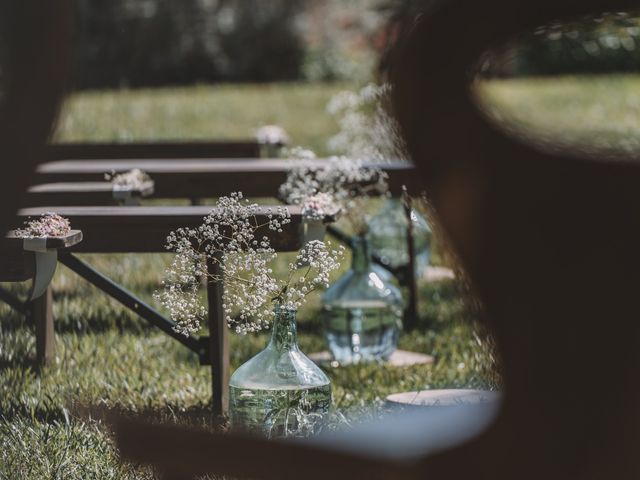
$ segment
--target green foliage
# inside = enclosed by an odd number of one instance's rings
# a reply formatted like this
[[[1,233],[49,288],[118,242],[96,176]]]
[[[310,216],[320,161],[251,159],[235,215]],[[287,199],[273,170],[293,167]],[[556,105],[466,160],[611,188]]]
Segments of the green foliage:
[[[194,84],[198,82],[290,80],[300,78],[304,46],[303,39],[295,27],[295,20],[304,2],[300,0],[274,0],[267,2],[256,0],[213,0],[205,2],[197,0],[149,0],[134,2],[123,0],[94,1],[90,0],[78,0],[77,7],[76,69],[73,80],[76,88],[112,88],[124,85],[135,87]]]
[[[500,55],[485,63],[484,68],[486,72],[518,76],[559,75],[589,73],[637,72],[640,64],[640,18],[624,12],[604,14],[596,17],[587,17],[564,23],[558,22],[539,27],[531,33],[521,35],[505,48],[506,56],[500,59]]]

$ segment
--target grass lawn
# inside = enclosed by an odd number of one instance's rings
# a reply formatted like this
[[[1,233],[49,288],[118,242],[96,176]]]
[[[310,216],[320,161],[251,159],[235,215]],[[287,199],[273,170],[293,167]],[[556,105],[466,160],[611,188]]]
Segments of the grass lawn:
[[[83,404],[132,413],[145,413],[160,419],[209,427],[212,423],[209,413],[210,391],[209,368],[200,366],[196,357],[173,340],[154,330],[60,265],[53,283],[58,347],[55,363],[39,372],[31,364],[35,349],[32,329],[21,316],[0,304],[0,478],[23,479],[111,479],[154,478],[152,470],[119,461],[106,422],[81,413]],[[345,85],[291,85],[163,89],[158,91],[85,93],[70,99],[58,137],[71,140],[103,140],[141,138],[170,138],[243,137],[257,123],[274,122],[285,126],[296,143],[322,149],[327,137],[335,131],[335,124],[324,114],[324,105],[330,96]],[[433,354],[437,361],[432,365],[397,369],[381,365],[361,365],[327,371],[333,382],[334,408],[333,425],[356,422],[383,414],[385,395],[399,391],[447,387],[493,387],[497,382],[489,347],[473,326],[474,315],[465,307],[460,286],[451,281],[434,285],[422,284],[419,327],[402,335],[400,348]],[[151,294],[158,286],[168,255],[87,255],[83,258],[151,303]],[[323,349],[317,296],[299,314],[300,345],[305,352]],[[233,369],[265,346],[267,334],[244,337],[231,336],[231,357]],[[26,293],[25,285],[12,286],[15,291]]]
[[[337,123],[325,112],[326,104],[335,93],[353,86],[344,83],[318,84],[285,83],[260,85],[204,85],[193,87],[87,92],[72,97],[65,103],[56,138],[66,141],[113,141],[189,139],[245,139],[253,136],[253,129],[266,124],[276,124],[281,126],[289,133],[293,144],[311,148],[320,155],[327,155],[327,139],[338,131]]]
[[[517,135],[523,136],[544,148],[577,149],[588,154],[608,153],[621,155],[640,151],[640,76],[632,74],[615,75],[593,75],[531,78],[483,81],[477,84],[478,98],[490,116]]]

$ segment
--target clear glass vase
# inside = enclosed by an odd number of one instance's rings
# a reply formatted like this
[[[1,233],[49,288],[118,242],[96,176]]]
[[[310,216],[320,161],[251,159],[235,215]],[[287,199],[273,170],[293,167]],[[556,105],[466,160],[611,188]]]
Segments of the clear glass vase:
[[[276,306],[272,334],[269,343],[265,349],[238,368],[230,378],[230,419],[232,429],[273,438],[307,436],[318,433],[324,424],[331,405],[331,387],[330,380],[320,368],[300,351],[297,344],[296,323],[296,310]]]
[[[372,265],[370,245],[366,237],[353,237],[352,268],[323,294],[323,316],[326,340],[333,358],[341,364],[385,360],[396,350],[399,336],[402,326],[403,303],[400,290],[394,285],[379,274],[380,268]]]
[[[370,237],[373,253],[379,257],[383,265],[391,269],[401,267],[409,263],[409,256],[407,242],[407,219],[402,202],[398,199],[388,199],[378,213],[372,217],[369,223]],[[430,261],[432,232],[425,218],[413,208],[411,214],[415,253],[415,270],[417,278],[423,276]]]

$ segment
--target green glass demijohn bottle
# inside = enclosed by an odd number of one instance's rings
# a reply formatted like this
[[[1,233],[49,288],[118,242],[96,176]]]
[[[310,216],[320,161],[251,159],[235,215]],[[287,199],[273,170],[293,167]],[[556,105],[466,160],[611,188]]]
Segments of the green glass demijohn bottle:
[[[298,349],[296,331],[296,310],[276,306],[271,338],[266,348],[238,368],[230,378],[230,420],[232,429],[271,438],[309,436],[317,433],[321,430],[331,406],[331,386],[329,378],[318,366]]]
[[[388,199],[378,213],[372,217],[369,223],[371,247],[373,252],[380,260],[383,266],[393,269],[409,264],[409,256],[407,242],[407,218],[401,201],[397,199]],[[430,260],[432,232],[425,218],[413,208],[410,213],[413,230],[413,234],[415,253],[415,272],[417,277],[423,277]]]
[[[342,364],[356,363],[362,361],[373,361],[386,360],[396,350],[399,336],[402,326],[403,304],[400,290],[380,273],[382,269],[372,264],[370,246],[367,238],[362,235],[352,238],[352,267],[324,293],[322,298],[325,335],[333,359]]]

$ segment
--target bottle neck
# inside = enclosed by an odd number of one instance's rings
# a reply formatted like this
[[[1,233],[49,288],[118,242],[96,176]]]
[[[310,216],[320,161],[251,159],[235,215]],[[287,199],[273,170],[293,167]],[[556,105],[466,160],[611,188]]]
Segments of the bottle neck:
[[[372,256],[371,255],[371,250],[369,242],[367,238],[363,236],[357,236],[352,239],[352,269],[356,272],[364,272],[368,270],[371,263]]]
[[[285,308],[278,306],[275,309],[274,320],[270,345],[271,346],[279,350],[298,350],[297,341],[296,310]]]

